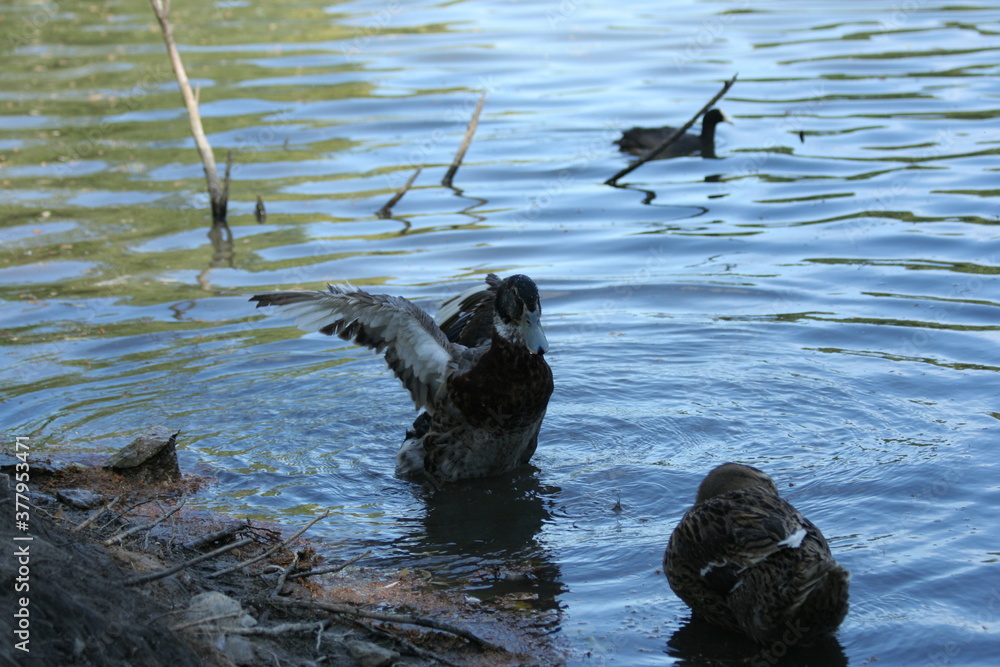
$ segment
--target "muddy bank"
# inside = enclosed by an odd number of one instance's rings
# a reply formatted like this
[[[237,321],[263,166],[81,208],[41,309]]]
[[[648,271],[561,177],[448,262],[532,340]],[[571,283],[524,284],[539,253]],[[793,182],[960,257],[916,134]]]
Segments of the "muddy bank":
[[[0,623],[0,655],[21,664],[54,665],[340,665],[550,665],[564,663],[563,654],[539,631],[533,614],[471,603],[462,593],[436,590],[415,573],[364,568],[364,552],[327,554],[328,547],[276,525],[251,522],[190,509],[184,499],[205,491],[206,481],[186,476],[174,482],[151,483],[97,467],[32,461],[27,500],[16,486],[16,461],[7,454],[0,463],[0,536],[6,556],[0,560],[0,587],[4,590]]]

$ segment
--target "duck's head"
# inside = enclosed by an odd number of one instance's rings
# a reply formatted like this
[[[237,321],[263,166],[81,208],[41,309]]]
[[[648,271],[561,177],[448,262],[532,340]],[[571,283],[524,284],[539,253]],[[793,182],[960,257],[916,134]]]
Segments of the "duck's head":
[[[733,491],[754,488],[760,488],[778,496],[778,491],[776,486],[769,476],[759,469],[746,465],[734,463],[725,463],[713,469],[700,484],[696,499],[696,503]]]
[[[721,122],[733,123],[732,119],[720,109],[716,108],[713,108],[706,112],[703,119],[703,125],[708,126],[714,126]]]
[[[525,275],[517,274],[503,279],[497,287],[495,302],[495,315],[494,324],[498,336],[514,344],[524,345],[531,354],[542,354],[548,350],[548,342],[540,324],[541,308],[537,287],[533,281]]]

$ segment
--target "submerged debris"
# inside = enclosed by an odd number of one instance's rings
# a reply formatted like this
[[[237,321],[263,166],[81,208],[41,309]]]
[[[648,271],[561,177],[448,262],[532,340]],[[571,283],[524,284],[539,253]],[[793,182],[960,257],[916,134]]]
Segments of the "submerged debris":
[[[109,468],[77,465],[51,466],[51,473],[32,483],[31,497],[48,499],[31,507],[31,631],[31,656],[46,664],[129,664],[139,666],[302,664],[372,665],[391,664],[400,666],[558,664],[564,661],[548,639],[531,635],[531,616],[468,604],[461,592],[448,593],[407,572],[348,567],[369,553],[326,559],[320,552],[329,548],[304,542],[302,534],[325,514],[286,538],[273,526],[219,517],[192,508],[186,503],[202,482],[190,476],[175,482],[144,483],[141,476],[124,477]],[[107,503],[90,510],[79,509],[66,492],[84,490]],[[161,427],[135,440],[172,445],[177,433]],[[0,473],[0,504],[15,504],[11,479]],[[17,559],[0,559],[0,578],[11,582],[17,574]],[[0,521],[0,539],[15,545],[15,526]],[[14,637],[11,615],[0,619],[0,631]]]

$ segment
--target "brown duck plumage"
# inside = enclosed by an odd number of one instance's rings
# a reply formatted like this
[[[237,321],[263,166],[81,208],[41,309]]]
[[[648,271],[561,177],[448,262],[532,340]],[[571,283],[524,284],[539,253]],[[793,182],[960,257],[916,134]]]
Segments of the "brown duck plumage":
[[[716,625],[741,632],[761,643],[776,641],[805,641],[834,632],[847,613],[849,572],[835,561],[820,530],[780,496],[771,478],[757,468],[728,462],[712,470],[700,485],[696,501],[673,532],[664,557],[664,571],[674,592],[699,616]]]

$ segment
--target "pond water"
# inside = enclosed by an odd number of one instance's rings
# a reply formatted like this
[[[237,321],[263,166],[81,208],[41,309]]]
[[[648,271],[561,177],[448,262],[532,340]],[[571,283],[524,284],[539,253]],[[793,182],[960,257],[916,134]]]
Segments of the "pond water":
[[[838,560],[852,571],[851,610],[835,642],[783,660],[789,664],[975,665],[1000,661],[1000,474],[995,446],[1000,425],[1000,173],[1000,12],[993,2],[575,1],[172,3],[175,29],[215,149],[235,151],[231,196],[232,247],[212,246],[202,172],[155,21],[146,3],[48,4],[16,0],[0,9],[5,67],[0,83],[0,339],[5,354],[1,412],[5,441],[30,435],[39,455],[109,451],[156,422],[182,429],[182,467],[218,480],[202,506],[298,526],[328,507],[332,515],[311,531],[346,557],[370,547],[369,564],[426,569],[443,585],[533,608],[569,664],[776,663],[780,656],[728,642],[695,625],[658,570],[667,540],[708,469],[730,459],[758,466],[824,531]],[[532,467],[497,479],[458,484],[433,496],[393,476],[394,453],[414,415],[406,394],[377,357],[353,345],[302,332],[246,302],[256,292],[344,281],[413,299],[429,310],[490,272],[529,274],[540,286],[556,386]],[[738,71],[739,79],[720,105],[736,123],[719,127],[716,160],[689,157],[648,163],[611,188],[603,182],[629,162],[611,142],[628,126],[682,125]],[[481,92],[488,94],[477,133],[451,191],[439,184]],[[418,165],[425,168],[388,220],[373,215]],[[264,225],[253,219],[258,195],[268,208]]]

